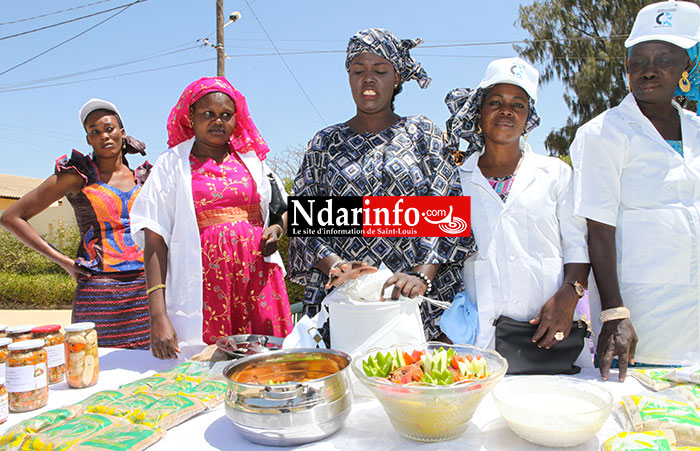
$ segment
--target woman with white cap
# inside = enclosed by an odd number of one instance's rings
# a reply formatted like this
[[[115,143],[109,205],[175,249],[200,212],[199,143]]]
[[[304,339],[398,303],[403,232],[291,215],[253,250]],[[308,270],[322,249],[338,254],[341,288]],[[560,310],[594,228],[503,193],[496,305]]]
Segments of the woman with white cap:
[[[698,70],[698,42],[700,38],[700,8],[691,2],[669,1],[649,5],[640,10],[625,45],[629,50],[626,64],[631,92],[619,105],[606,111],[580,128],[570,149],[574,171],[575,214],[587,219],[591,262],[601,301],[591,299],[591,310],[598,338],[597,353],[602,378],[607,380],[613,357],[618,356],[620,381],[625,378],[628,364],[674,365],[697,360],[700,350],[700,180],[700,119],[693,113],[683,110],[673,99],[676,94],[697,100],[699,83]]]
[[[569,335],[575,310],[582,295],[589,270],[584,221],[573,216],[573,199],[571,189],[571,169],[559,159],[536,154],[525,140],[528,132],[539,124],[540,120],[535,110],[539,74],[536,69],[520,58],[492,60],[476,90],[454,89],[445,99],[452,116],[447,120],[448,145],[460,166],[459,170],[464,196],[471,196],[471,224],[479,251],[465,261],[464,282],[471,302],[478,310],[478,332],[475,343],[479,347],[493,348],[495,344],[495,328],[492,321],[501,315],[539,325],[531,340],[540,347],[549,349]],[[468,142],[466,151],[459,151],[460,138]]]
[[[72,318],[74,322],[90,321],[95,323],[100,346],[145,349],[150,348],[150,333],[148,303],[143,265],[143,253],[131,237],[129,210],[147,175],[150,166],[147,162],[135,171],[129,168],[125,155],[129,153],[145,154],[145,144],[126,135],[120,114],[114,104],[100,99],[91,99],[79,110],[79,120],[86,133],[86,140],[93,150],[92,155],[83,155],[74,149],[69,159],[65,154],[55,162],[55,174],[9,207],[0,218],[0,223],[28,246],[55,262],[77,281],[73,304]],[[80,232],[81,240],[76,260],[64,254],[46,242],[27,221],[66,195],[74,210]]]

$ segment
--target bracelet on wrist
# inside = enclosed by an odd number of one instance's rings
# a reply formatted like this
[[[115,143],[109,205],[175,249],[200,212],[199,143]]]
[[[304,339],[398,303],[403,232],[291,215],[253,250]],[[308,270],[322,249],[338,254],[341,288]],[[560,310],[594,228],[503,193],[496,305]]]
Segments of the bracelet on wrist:
[[[162,283],[160,284],[158,284],[151,287],[146,290],[146,294],[149,295],[153,292],[159,289],[165,289],[166,287],[166,285]]]
[[[407,274],[418,278],[425,284],[427,288],[426,290],[426,294],[431,292],[433,287],[432,282],[428,276],[422,272],[418,271],[411,271],[413,272],[408,272]]]
[[[621,307],[612,308],[603,310],[600,314],[600,318],[602,323],[609,321],[622,319],[626,319],[630,318],[630,312],[628,308],[623,306]]]

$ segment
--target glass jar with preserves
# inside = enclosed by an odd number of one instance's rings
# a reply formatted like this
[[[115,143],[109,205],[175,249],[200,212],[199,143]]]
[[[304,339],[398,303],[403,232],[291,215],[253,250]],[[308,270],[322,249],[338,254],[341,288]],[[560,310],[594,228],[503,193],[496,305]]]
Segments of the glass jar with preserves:
[[[7,337],[12,338],[13,342],[25,340],[29,340],[33,338],[31,331],[36,325],[19,325],[17,326],[12,326],[7,328],[6,331]]]
[[[8,405],[8,394],[6,390],[5,383],[5,378],[0,375],[0,424],[4,423],[7,419],[9,414]]]
[[[65,354],[64,339],[63,335],[60,331],[61,325],[48,325],[33,328],[31,332],[36,339],[43,339],[45,342],[45,349],[47,353],[48,381],[50,385],[63,381],[65,377]]]
[[[14,342],[8,345],[9,355],[6,370],[6,388],[9,400],[9,411],[14,412],[25,412],[44,407],[48,401],[47,353],[44,348],[44,341],[39,339]]]
[[[8,326],[6,325],[8,324],[0,324],[0,338],[2,338],[6,337],[6,330]]]
[[[5,377],[5,370],[8,357],[9,353],[7,346],[12,343],[12,339],[4,337],[6,338],[0,338],[0,377]]]
[[[97,333],[95,329],[95,324],[91,322],[83,322],[69,325],[65,327],[65,333],[64,337],[66,357],[66,380],[69,387],[76,388],[84,388],[97,384],[99,373],[98,342]]]

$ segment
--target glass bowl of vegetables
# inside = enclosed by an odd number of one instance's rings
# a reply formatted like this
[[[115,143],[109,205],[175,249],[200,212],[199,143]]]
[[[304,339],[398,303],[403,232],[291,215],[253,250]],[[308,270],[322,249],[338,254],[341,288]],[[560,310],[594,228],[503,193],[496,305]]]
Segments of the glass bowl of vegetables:
[[[425,442],[435,442],[455,439],[466,430],[475,411],[483,398],[505,375],[507,368],[507,361],[495,351],[485,350],[470,345],[456,344],[450,345],[438,342],[429,342],[422,345],[398,345],[386,348],[374,348],[352,361],[352,370],[361,383],[368,388],[381,403],[393,426],[400,435],[413,440]]]

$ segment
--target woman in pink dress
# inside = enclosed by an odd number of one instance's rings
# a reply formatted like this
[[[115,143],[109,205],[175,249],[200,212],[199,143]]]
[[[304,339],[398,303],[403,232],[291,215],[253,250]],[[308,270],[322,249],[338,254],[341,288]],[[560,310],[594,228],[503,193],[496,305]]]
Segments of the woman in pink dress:
[[[168,119],[169,151],[160,157],[153,169],[152,182],[145,184],[132,210],[132,225],[137,240],[144,239],[144,256],[150,301],[153,355],[160,358],[174,358],[181,348],[201,342],[212,344],[219,337],[238,334],[260,334],[284,337],[292,330],[291,316],[277,244],[286,227],[286,212],[277,223],[267,224],[271,187],[266,174],[270,172],[264,161],[268,148],[252,122],[243,96],[223,77],[202,78],[188,86]],[[192,276],[195,271],[201,274],[201,279]],[[193,262],[197,253],[202,262]],[[198,283],[201,295],[192,286]]]

